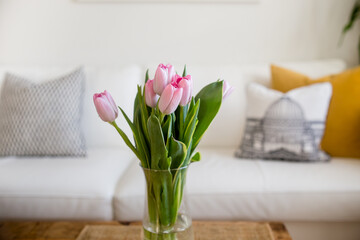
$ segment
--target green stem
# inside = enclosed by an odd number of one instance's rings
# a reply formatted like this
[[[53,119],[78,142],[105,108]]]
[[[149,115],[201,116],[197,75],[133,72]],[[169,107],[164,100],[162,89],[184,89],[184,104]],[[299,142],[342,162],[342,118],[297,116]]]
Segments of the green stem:
[[[133,145],[127,136],[118,126],[115,121],[110,123],[112,126],[116,127],[115,128],[118,132],[126,144],[134,153],[137,157],[139,159],[141,159],[141,157],[137,150]]]
[[[176,233],[172,233],[160,234],[154,233],[144,230],[144,236],[145,236],[144,240],[177,240],[176,235]]]
[[[182,199],[183,189],[185,182],[186,170],[168,171],[154,172],[146,170],[145,173],[147,184],[147,192],[148,208],[149,220],[155,232],[158,232],[158,235],[144,230],[145,239],[154,240],[176,240],[176,233],[172,233],[173,228],[177,220],[178,214]],[[171,232],[165,234],[161,232]],[[177,179],[173,182],[173,178]]]

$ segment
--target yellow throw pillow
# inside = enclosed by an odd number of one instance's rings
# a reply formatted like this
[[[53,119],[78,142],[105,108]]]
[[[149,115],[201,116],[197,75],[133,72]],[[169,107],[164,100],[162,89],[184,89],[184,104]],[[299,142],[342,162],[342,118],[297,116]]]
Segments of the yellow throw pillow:
[[[333,87],[333,95],[330,103],[324,135],[321,144],[322,149],[332,156],[341,157],[347,157],[360,158],[360,67],[348,70],[339,74],[327,76],[319,79],[313,80],[302,74],[273,65],[271,66],[272,78],[272,88],[282,92],[286,92],[292,89],[310,84],[329,81]]]

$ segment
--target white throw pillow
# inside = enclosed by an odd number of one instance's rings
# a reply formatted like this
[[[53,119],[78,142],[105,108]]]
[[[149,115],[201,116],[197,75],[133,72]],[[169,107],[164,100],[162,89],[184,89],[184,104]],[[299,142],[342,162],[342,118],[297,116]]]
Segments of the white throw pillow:
[[[247,113],[246,126],[241,145],[236,153],[237,157],[243,158],[270,159],[296,161],[325,161],[329,160],[329,156],[324,152],[319,149],[319,144],[322,138],[329,104],[332,94],[332,87],[330,83],[321,83],[295,89],[284,94],[285,93],[270,89],[262,85],[255,83],[250,83],[247,89]]]

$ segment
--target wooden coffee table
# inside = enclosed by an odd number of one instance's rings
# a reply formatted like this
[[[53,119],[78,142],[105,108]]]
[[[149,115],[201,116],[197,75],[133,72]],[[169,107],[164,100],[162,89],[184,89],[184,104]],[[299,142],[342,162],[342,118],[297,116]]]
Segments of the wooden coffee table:
[[[99,222],[61,222],[57,221],[55,222],[0,222],[0,239],[3,240],[41,240],[75,240],[79,237],[83,240],[84,232],[92,228],[100,228],[104,225],[104,229],[133,229],[133,231],[137,232],[136,237],[123,238],[126,239],[140,239],[140,235],[142,227],[140,223]],[[259,239],[259,234],[256,234],[257,225],[267,226],[274,240],[291,240],[291,238],[285,227],[282,223],[268,223],[246,222],[240,222],[222,221],[220,222],[194,221],[193,226],[194,228],[195,240],[200,239],[212,239],[208,238],[199,237],[199,233],[211,231],[216,232],[222,231],[225,235],[227,230],[235,227],[240,228],[254,229],[254,240]],[[110,227],[112,226],[118,226],[118,228]],[[89,238],[92,239],[101,239],[99,238]]]

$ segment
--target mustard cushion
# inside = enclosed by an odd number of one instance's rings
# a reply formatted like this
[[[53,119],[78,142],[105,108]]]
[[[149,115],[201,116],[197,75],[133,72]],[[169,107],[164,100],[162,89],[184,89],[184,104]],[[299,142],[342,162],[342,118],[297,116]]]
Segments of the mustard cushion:
[[[292,89],[310,84],[329,81],[333,87],[333,95],[330,103],[324,135],[321,144],[322,149],[332,156],[341,157],[347,157],[360,158],[360,67],[348,70],[342,73],[323,77],[319,79],[313,80],[302,74],[273,65],[271,66],[272,78],[272,88],[282,92],[286,92]]]

